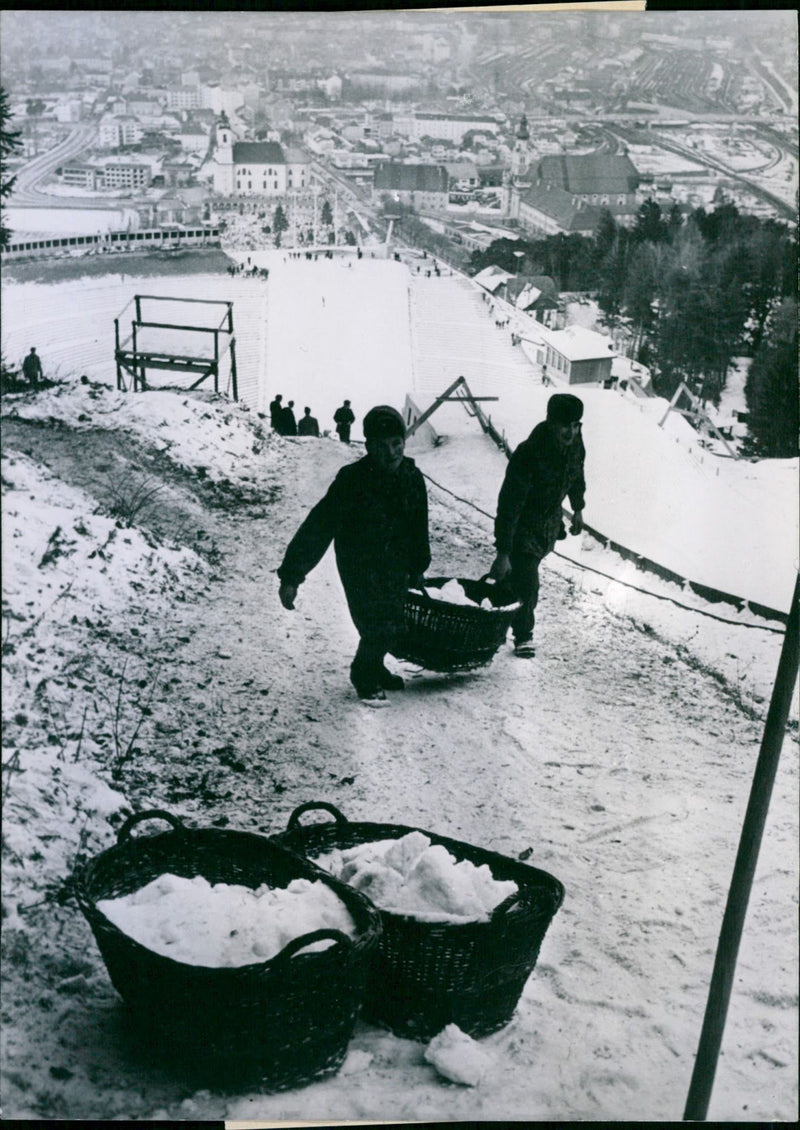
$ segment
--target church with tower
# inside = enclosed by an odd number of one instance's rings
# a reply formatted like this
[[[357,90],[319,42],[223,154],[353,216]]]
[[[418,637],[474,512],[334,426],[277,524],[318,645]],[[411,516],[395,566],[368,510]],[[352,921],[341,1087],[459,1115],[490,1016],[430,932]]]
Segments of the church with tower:
[[[216,193],[225,196],[279,196],[308,188],[310,179],[310,158],[301,151],[292,147],[285,147],[277,141],[236,141],[227,117],[223,112],[217,121],[215,129],[215,143],[213,155],[213,186]]]
[[[564,232],[593,233],[602,209],[607,209],[618,223],[628,225],[634,222],[639,203],[637,193],[640,177],[626,150],[619,154],[595,153],[549,155],[536,158],[531,152],[530,131],[527,118],[523,114],[518,124],[509,168],[504,178],[504,196],[505,214],[529,233],[543,235]]]

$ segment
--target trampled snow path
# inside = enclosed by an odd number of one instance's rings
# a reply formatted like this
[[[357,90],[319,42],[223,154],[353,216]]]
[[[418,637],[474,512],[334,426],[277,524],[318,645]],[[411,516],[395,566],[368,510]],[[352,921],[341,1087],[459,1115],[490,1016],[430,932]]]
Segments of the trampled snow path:
[[[149,620],[142,596],[127,653],[164,663],[166,685],[154,701],[139,753],[115,784],[133,808],[164,807],[199,823],[279,832],[297,803],[330,799],[353,819],[398,821],[516,855],[532,847],[532,862],[559,877],[568,890],[512,1024],[484,1042],[497,1058],[498,1072],[475,1092],[443,1085],[422,1058],[422,1047],[360,1024],[351,1047],[373,1059],[328,1081],[284,1095],[190,1096],[155,1065],[133,1059],[120,1026],[121,1009],[78,911],[50,907],[30,922],[57,938],[65,981],[32,1009],[24,981],[12,981],[14,1025],[7,1045],[8,1111],[96,1118],[123,1112],[136,1117],[304,1119],[679,1119],[691,1070],[721,914],[761,731],[760,719],[737,708],[720,684],[627,618],[610,614],[603,597],[549,567],[545,572],[535,662],[521,664],[504,649],[486,671],[449,678],[403,668],[408,684],[383,711],[360,705],[346,677],[356,640],[330,553],[301,589],[296,613],[280,608],[274,570],[296,525],[344,461],[360,454],[332,441],[270,440],[261,455],[253,455],[245,415],[223,403],[195,410],[193,430],[179,424],[183,400],[156,393],[148,402],[153,438],[183,436],[182,463],[209,467],[210,478],[255,476],[273,497],[260,516],[246,511],[208,514],[204,523],[225,552],[217,577],[164,618]],[[792,1119],[796,1113],[795,870],[797,763],[788,746],[778,779],[746,931],[710,1118]],[[479,575],[491,557],[485,526],[463,505],[431,488],[434,568],[444,573]],[[105,415],[95,400],[97,419],[147,435],[144,408],[109,395]],[[444,477],[453,448],[430,451],[424,461],[432,478]],[[109,842],[111,833],[98,813],[90,820],[91,843]],[[80,712],[80,691],[63,708]],[[497,453],[486,444],[488,477]],[[87,394],[75,391],[76,417]],[[781,639],[771,640],[776,664]]]
[[[246,728],[237,755],[252,768],[233,797],[217,806],[237,826],[252,821],[279,829],[296,802],[331,799],[352,818],[394,821],[444,833],[514,855],[532,846],[532,862],[558,876],[568,889],[513,1024],[485,1042],[500,1064],[497,1075],[473,1094],[442,1086],[421,1059],[422,1048],[361,1026],[352,1046],[375,1055],[371,1066],[287,1096],[245,1097],[227,1105],[229,1118],[574,1119],[679,1119],[694,1053],[730,868],[761,729],[735,709],[717,685],[626,621],[610,617],[600,601],[547,570],[543,588],[537,661],[522,664],[504,650],[487,671],[451,678],[417,673],[402,664],[408,687],[379,712],[359,705],[346,679],[355,642],[330,553],[301,589],[295,614],[279,608],[273,574],[286,540],[309,503],[321,494],[344,453],[334,444],[286,443],[285,481],[294,485],[266,528],[241,534],[231,580],[205,610],[187,656],[210,667],[216,701],[232,703],[234,687],[253,674],[268,692],[255,709],[244,699],[235,724]],[[792,993],[773,993],[775,981],[791,984],[792,872],[784,851],[795,838],[796,767],[789,758],[782,771],[758,878],[710,1118],[752,1118],[759,1093],[765,1116],[780,1117],[775,1086],[794,1058]],[[433,501],[434,560],[443,571],[476,575],[487,558],[484,537],[445,502]],[[213,643],[238,605],[230,660],[213,660]],[[252,781],[261,781],[261,797],[252,797]]]

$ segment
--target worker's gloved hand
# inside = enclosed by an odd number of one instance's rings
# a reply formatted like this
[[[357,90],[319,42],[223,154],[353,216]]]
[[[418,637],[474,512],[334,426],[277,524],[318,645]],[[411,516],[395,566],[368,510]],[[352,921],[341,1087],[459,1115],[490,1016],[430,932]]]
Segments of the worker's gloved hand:
[[[583,514],[581,510],[576,510],[573,514],[572,522],[570,526],[570,533],[574,535],[581,533],[584,527]]]
[[[284,582],[280,584],[279,593],[279,598],[284,608],[290,610],[294,610],[294,602],[297,596],[298,586],[289,584]]]
[[[511,562],[508,554],[498,554],[493,562],[489,572],[489,576],[496,581],[500,582],[506,579],[511,573]]]

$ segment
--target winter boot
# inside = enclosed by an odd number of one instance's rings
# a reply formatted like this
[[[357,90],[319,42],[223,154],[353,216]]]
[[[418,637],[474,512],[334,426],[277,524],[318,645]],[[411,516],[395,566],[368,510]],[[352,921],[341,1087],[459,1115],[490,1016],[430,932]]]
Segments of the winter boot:
[[[404,681],[402,677],[391,672],[383,665],[377,674],[382,688],[386,690],[402,690],[404,687]]]

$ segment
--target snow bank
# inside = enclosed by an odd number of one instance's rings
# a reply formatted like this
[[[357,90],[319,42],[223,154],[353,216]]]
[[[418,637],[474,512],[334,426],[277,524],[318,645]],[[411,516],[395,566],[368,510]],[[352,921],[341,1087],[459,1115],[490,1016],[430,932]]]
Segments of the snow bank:
[[[23,455],[10,455],[1,459],[5,488],[3,496],[3,522],[6,548],[14,548],[4,555],[3,603],[15,610],[15,616],[23,621],[35,621],[64,596],[73,615],[94,615],[100,608],[118,606],[128,601],[138,601],[143,587],[153,588],[152,599],[159,599],[166,611],[188,582],[206,568],[193,550],[158,545],[135,528],[121,529],[113,518],[93,513],[96,502],[82,491],[66,484]]]
[[[317,864],[363,893],[380,908],[395,913],[411,916],[421,921],[454,923],[487,921],[495,907],[519,890],[514,881],[496,881],[487,865],[476,866],[466,859],[459,862],[441,845],[435,845],[421,832],[415,831],[396,839],[370,842],[352,848],[325,853],[315,860]]]
[[[241,885],[211,884],[202,875],[189,879],[166,872],[130,895],[97,902],[98,909],[126,935],[155,952],[190,965],[227,968],[267,961],[280,953],[291,940],[320,929],[337,929],[354,938],[356,926],[341,900],[324,882],[301,879],[292,880],[286,888],[274,889],[265,884],[254,890]],[[323,939],[308,946],[309,952],[329,947],[334,941]]]
[[[56,421],[76,429],[100,428],[124,430],[147,442],[149,446],[168,454],[173,461],[190,469],[205,468],[210,479],[244,480],[261,476],[274,465],[278,456],[274,436],[246,407],[214,394],[186,394],[174,391],[150,391],[145,394],[123,393],[100,383],[82,384],[73,380],[39,392],[35,397],[21,396],[6,410],[9,417],[48,422]]]

